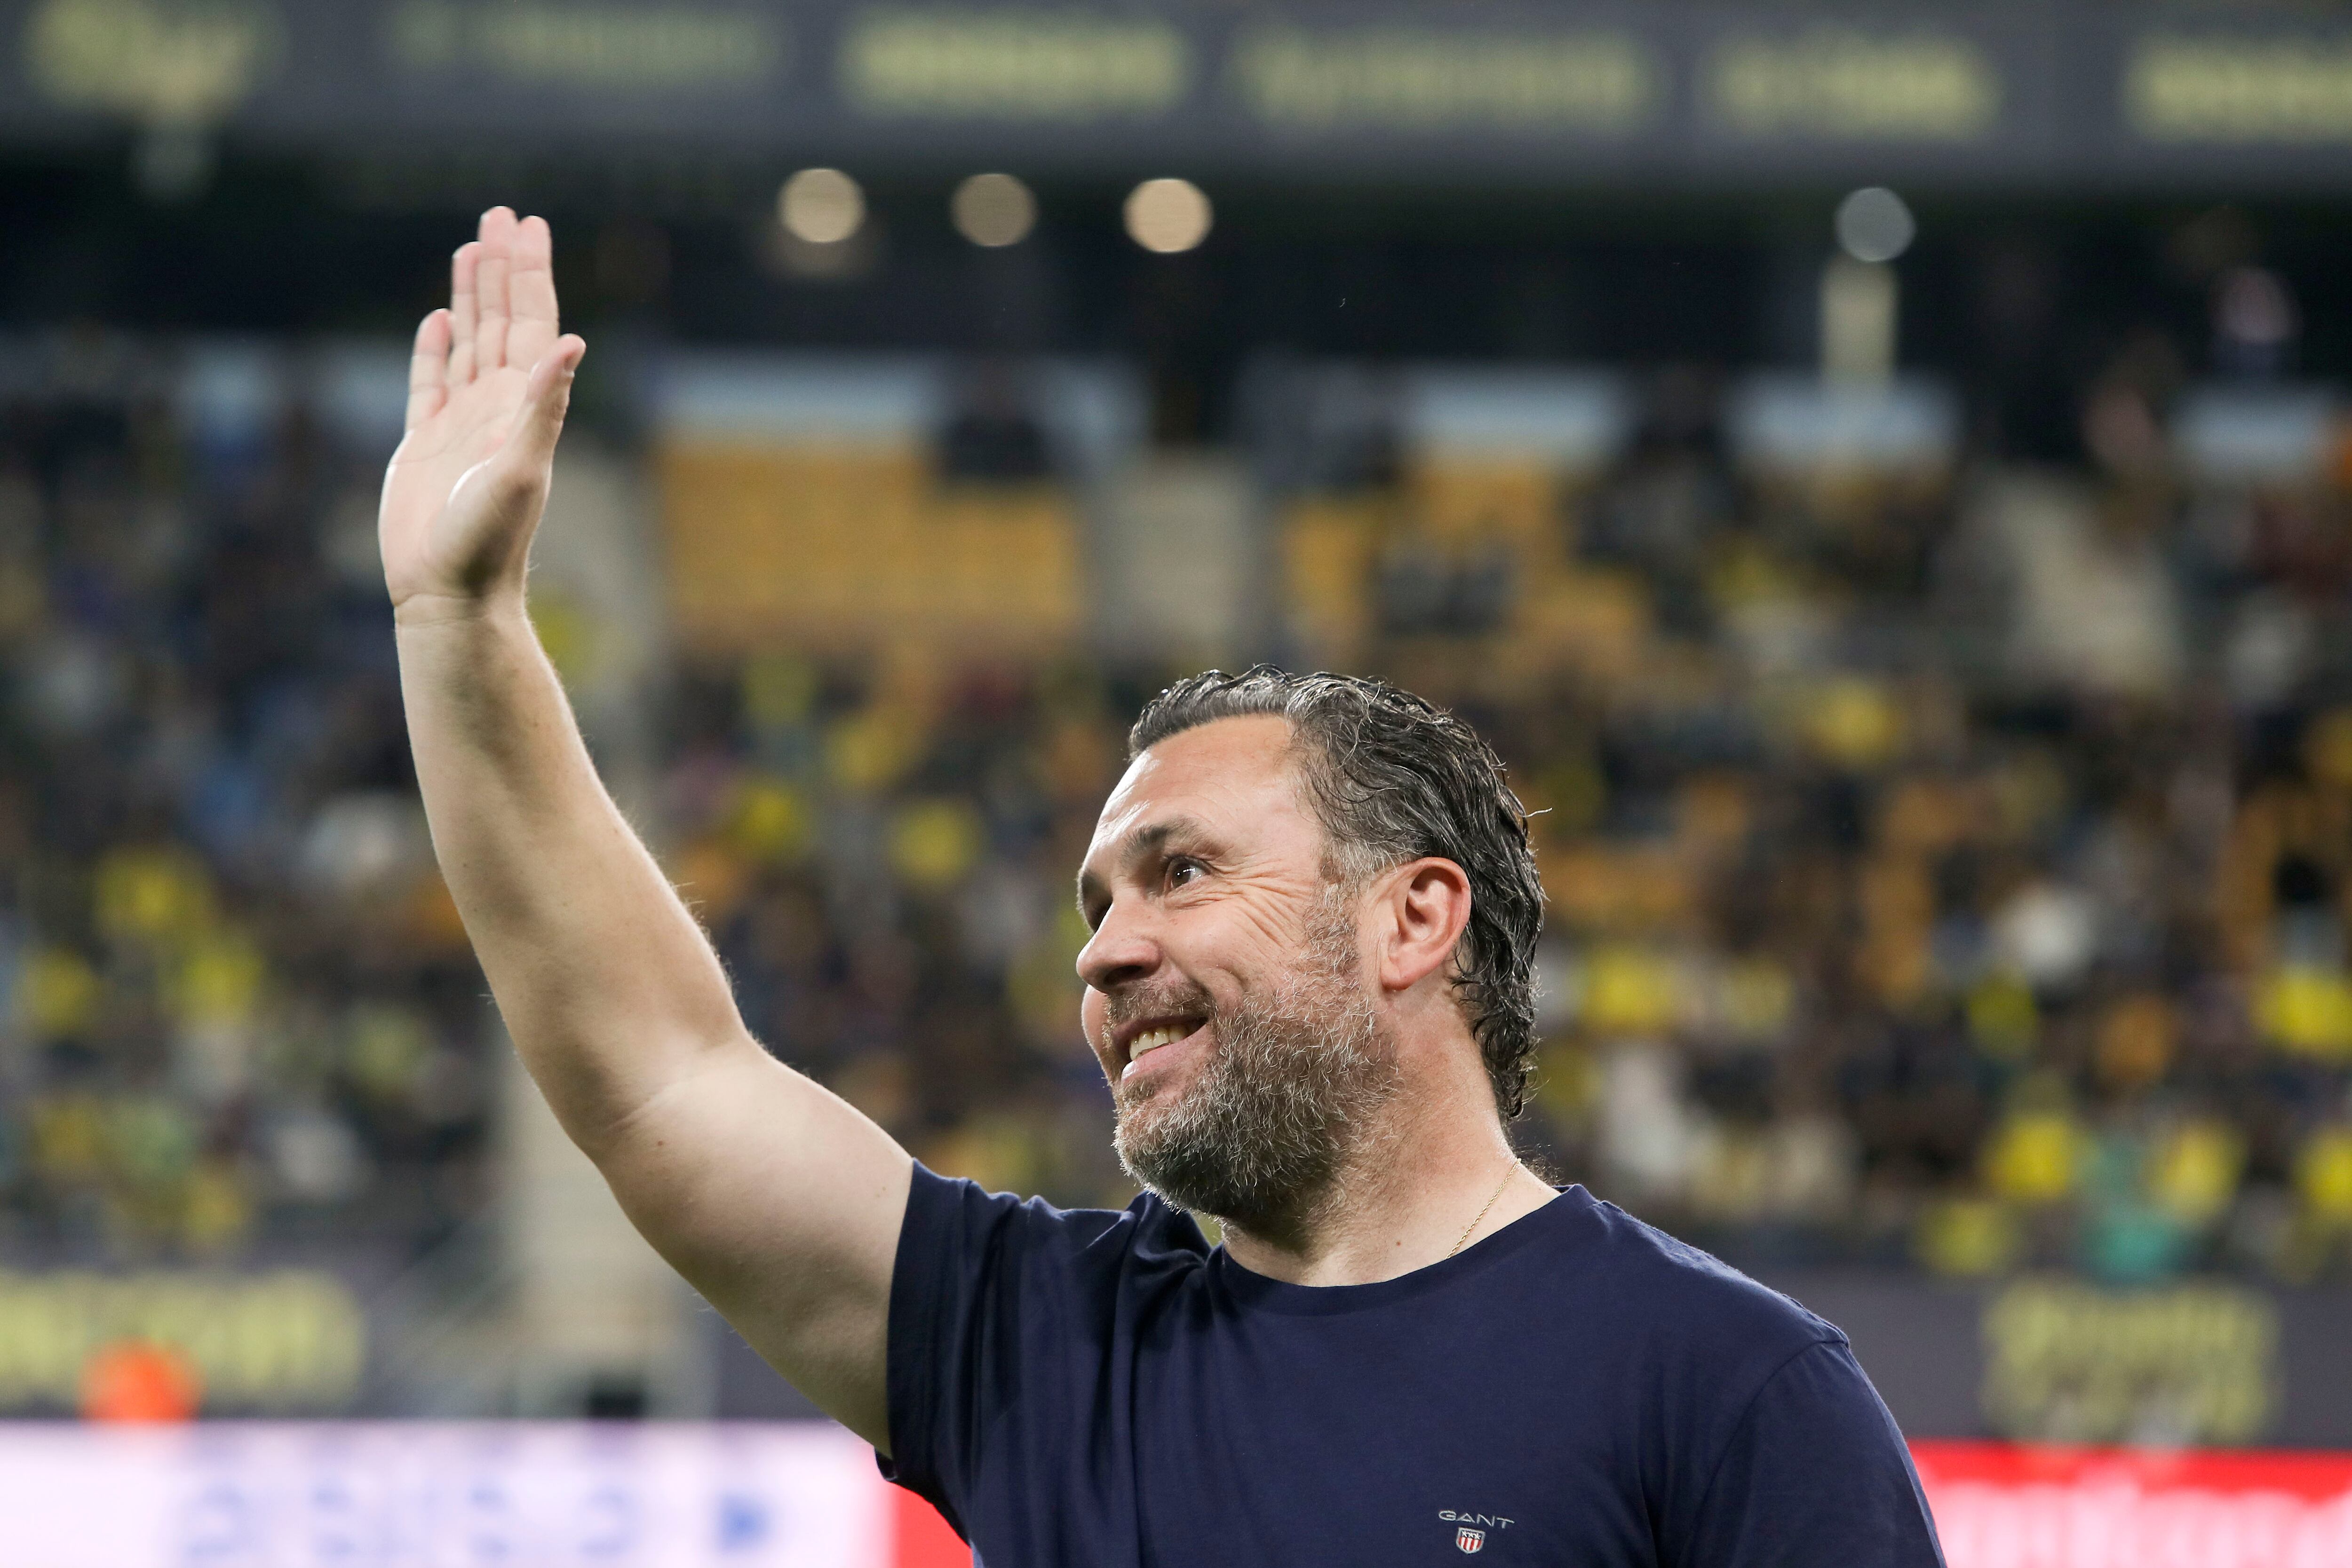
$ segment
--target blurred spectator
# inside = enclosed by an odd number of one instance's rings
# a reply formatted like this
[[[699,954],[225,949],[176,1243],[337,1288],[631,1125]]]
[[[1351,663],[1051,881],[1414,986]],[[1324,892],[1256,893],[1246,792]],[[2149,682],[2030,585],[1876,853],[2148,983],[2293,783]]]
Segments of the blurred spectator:
[[[2006,674],[2019,691],[2158,701],[2177,690],[2185,673],[2184,627],[2172,560],[2174,500],[2158,385],[2160,371],[2126,361],[2093,385],[2082,409],[2084,445],[2095,465],[2088,481],[2074,475],[2021,470],[1987,478],[1953,553],[1960,573],[1974,575],[1982,611],[1995,620]]]
[[[1653,378],[1633,437],[1586,510],[1580,542],[1585,554],[1597,563],[1631,565],[1645,577],[1670,626],[1691,627],[1699,613],[1701,579],[1717,539],[1734,525],[1741,498],[1726,453],[1719,420],[1719,390],[1711,375],[1692,366],[1666,368]]]
[[[938,437],[938,462],[945,479],[1003,482],[1039,481],[1051,476],[1052,462],[1045,431],[1025,404],[1023,390],[1013,371],[992,360],[973,365],[960,380],[957,405]]]
[[[2261,267],[2242,266],[2224,269],[2214,284],[2212,300],[2214,367],[2224,374],[2253,378],[2273,377],[2291,368],[2301,324],[2294,300],[2284,280],[2275,272]]]

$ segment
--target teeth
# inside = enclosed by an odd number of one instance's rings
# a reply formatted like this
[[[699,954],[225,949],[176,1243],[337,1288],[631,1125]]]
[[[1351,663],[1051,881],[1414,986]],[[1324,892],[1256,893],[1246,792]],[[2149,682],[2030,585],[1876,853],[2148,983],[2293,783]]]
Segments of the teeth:
[[[1186,1037],[1192,1030],[1187,1026],[1164,1026],[1145,1032],[1135,1038],[1130,1047],[1130,1063],[1149,1052]]]

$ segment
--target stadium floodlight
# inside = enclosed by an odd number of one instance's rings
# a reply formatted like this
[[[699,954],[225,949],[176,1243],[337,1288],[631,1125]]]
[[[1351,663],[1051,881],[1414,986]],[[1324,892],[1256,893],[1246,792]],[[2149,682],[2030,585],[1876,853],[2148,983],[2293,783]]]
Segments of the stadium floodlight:
[[[833,245],[852,237],[865,222],[866,204],[862,190],[854,179],[839,170],[822,167],[804,169],[792,175],[782,186],[777,203],[780,224],[795,238],[813,245]]]
[[[1842,248],[1857,261],[1876,264],[1894,260],[1908,248],[1917,232],[1914,216],[1900,196],[1885,187],[1872,186],[1853,191],[1839,204],[1834,219],[1835,235]]]
[[[1193,183],[1179,178],[1154,178],[1138,184],[1126,199],[1124,213],[1127,232],[1139,245],[1158,254],[1186,252],[1201,244],[1212,227],[1214,215],[1209,198]]]
[[[1025,238],[1036,223],[1037,202],[1027,185],[1015,176],[997,172],[971,175],[960,184],[951,198],[950,212],[959,233],[977,246],[992,248],[1012,246]]]

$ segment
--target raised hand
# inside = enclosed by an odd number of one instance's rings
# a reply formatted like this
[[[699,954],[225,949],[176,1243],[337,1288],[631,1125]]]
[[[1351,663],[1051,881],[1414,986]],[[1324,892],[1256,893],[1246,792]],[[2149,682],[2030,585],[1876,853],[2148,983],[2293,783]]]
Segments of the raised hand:
[[[506,596],[520,600],[529,545],[545,502],[574,372],[586,345],[577,335],[559,335],[549,226],[539,216],[520,220],[503,205],[483,215],[478,238],[458,248],[453,260],[451,306],[428,314],[417,331],[411,368],[405,436],[389,466],[380,506],[379,538],[388,589],[396,612],[405,616],[469,613]]]

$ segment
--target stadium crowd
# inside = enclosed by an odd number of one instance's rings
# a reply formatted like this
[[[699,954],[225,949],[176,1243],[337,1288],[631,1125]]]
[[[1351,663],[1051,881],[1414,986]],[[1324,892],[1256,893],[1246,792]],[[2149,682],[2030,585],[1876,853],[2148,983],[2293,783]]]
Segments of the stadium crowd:
[[[1903,473],[1759,474],[1733,460],[1710,401],[1664,379],[1631,443],[1598,472],[1542,476],[1537,539],[1429,527],[1411,454],[1358,463],[1283,504],[1352,506],[1376,536],[1349,662],[1457,707],[1496,742],[1530,807],[1549,897],[1540,1089],[1520,1132],[1531,1154],[1745,1264],[1861,1258],[1961,1277],[2052,1264],[2129,1281],[2214,1266],[2305,1280],[2352,1263],[2352,993],[2344,928],[2352,891],[2352,521],[2340,464],[2287,481],[2211,483],[2184,470],[2167,430],[2175,387],[2146,360],[2122,360],[2083,397],[2081,457],[2063,465],[1949,461]],[[142,380],[135,356],[13,401],[0,427],[0,1234],[66,1247],[215,1254],[278,1237],[364,1234],[426,1244],[485,1201],[495,1030],[415,808],[371,531],[374,470],[294,402],[248,441],[212,440]],[[879,637],[871,658],[776,652],[686,662],[667,693],[655,837],[720,946],[752,1029],[945,1170],[1071,1202],[1122,1202],[1100,1076],[1076,1032],[1070,875],[1122,759],[1124,721],[1170,669],[1106,669],[1084,655],[969,658]],[[1569,631],[1529,612],[1528,550],[1550,551],[1589,609]],[[1329,653],[1294,626],[1286,658]]]
[[[0,1228],[22,1256],[227,1254],[257,1240],[356,1237],[428,1245],[484,1201],[489,1081],[479,974],[432,862],[406,755],[388,615],[373,554],[372,498],[382,455],[352,458],[296,399],[254,421],[207,432],[168,395],[167,361],[132,343],[86,333],[11,357],[12,394],[0,415],[0,984],[7,994],[0,1058]]]

